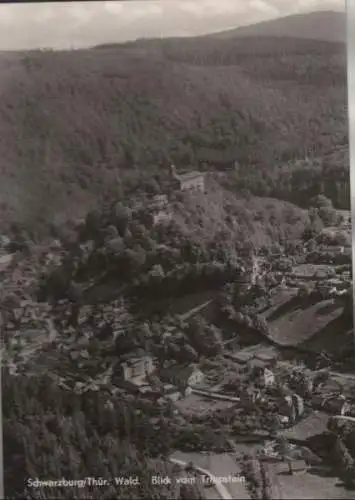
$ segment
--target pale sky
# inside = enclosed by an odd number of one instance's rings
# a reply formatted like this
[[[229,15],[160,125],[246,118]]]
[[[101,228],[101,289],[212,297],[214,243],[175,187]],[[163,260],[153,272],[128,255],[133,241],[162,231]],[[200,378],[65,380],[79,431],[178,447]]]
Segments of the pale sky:
[[[0,4],[0,50],[14,50],[44,47],[59,48],[68,48],[83,47],[101,43],[125,41],[145,37],[176,36],[188,36],[213,32],[293,14],[319,10],[344,10],[346,0],[144,0],[138,1],[134,0],[125,2],[113,1],[87,2],[89,3],[74,2],[19,4]]]
[[[349,77],[348,81],[349,109],[349,124],[350,128],[349,132],[350,154],[351,183],[352,203],[352,212],[355,216],[355,31],[350,27],[353,27],[355,22],[355,0],[348,0],[347,5],[347,21],[348,27],[347,31],[348,35],[348,73]],[[353,265],[355,271],[355,245],[353,245]],[[355,231],[353,231],[353,241],[355,244]]]

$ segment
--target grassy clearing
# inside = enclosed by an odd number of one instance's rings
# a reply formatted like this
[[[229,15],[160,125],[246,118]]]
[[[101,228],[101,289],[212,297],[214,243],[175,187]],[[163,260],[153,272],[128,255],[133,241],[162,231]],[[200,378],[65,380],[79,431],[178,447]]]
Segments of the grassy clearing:
[[[298,307],[294,308],[290,306],[290,310],[281,315],[271,322],[273,332],[271,336],[272,340],[282,345],[296,346],[301,344],[310,339],[323,330],[331,323],[339,318],[343,311],[343,306],[332,300],[323,300],[306,308]]]

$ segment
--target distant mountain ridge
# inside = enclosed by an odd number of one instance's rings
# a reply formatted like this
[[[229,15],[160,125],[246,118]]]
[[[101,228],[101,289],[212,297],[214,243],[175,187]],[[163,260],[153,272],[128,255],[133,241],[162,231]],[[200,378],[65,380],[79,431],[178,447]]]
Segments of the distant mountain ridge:
[[[342,12],[330,11],[317,11],[305,14],[297,14],[262,22],[256,24],[244,26],[209,35],[210,37],[219,38],[246,37],[263,37],[270,36],[298,38],[334,42],[346,42],[346,14]]]
[[[346,35],[347,27],[346,14],[343,12],[329,11],[316,11],[311,13],[301,14],[295,14],[270,20],[220,31],[194,36],[190,36],[182,37],[178,36],[155,38],[140,38],[125,42],[114,42],[99,44],[93,48],[104,49],[119,47],[144,47],[169,43],[184,42],[215,39],[222,40],[237,38],[259,37],[296,39],[295,40],[310,40],[322,42],[341,43],[346,43]]]
[[[177,39],[141,40],[134,43],[101,45],[100,50],[90,49],[52,52],[40,51],[0,53],[1,82],[0,119],[0,209],[0,220],[4,223],[15,221],[36,226],[74,214],[79,217],[101,200],[152,178],[164,176],[164,166],[174,162],[177,166],[198,165],[201,150],[221,152],[235,151],[235,159],[240,167],[234,172],[236,192],[243,189],[259,196],[270,196],[297,203],[318,193],[319,182],[325,179],[324,169],[336,172],[327,176],[326,193],[340,208],[349,206],[338,198],[336,180],[348,178],[347,60],[345,44],[299,37],[278,36],[233,36],[216,39],[211,36]]]

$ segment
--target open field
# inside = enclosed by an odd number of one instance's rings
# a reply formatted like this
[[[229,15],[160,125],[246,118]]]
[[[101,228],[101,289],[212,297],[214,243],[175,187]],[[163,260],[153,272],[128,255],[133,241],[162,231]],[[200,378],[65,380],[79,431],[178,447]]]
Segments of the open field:
[[[308,439],[313,436],[321,434],[327,430],[327,424],[329,419],[329,415],[323,412],[314,411],[307,417],[302,420],[294,426],[281,432],[281,435],[287,439],[291,439],[299,441],[304,441]]]
[[[320,352],[322,351],[331,353],[336,356],[340,356],[345,352],[352,348],[354,341],[353,330],[348,325],[344,325],[343,317],[339,316],[331,320],[323,330],[319,329],[314,335],[309,337],[302,343],[301,348],[314,352]]]
[[[277,289],[272,292],[271,296],[270,307],[262,312],[262,316],[263,316],[268,320],[272,319],[273,315],[280,309],[287,306],[290,300],[297,296],[298,289],[294,288],[285,288],[283,289]]]
[[[202,416],[218,410],[225,410],[232,407],[236,404],[229,401],[215,400],[204,398],[200,396],[195,394],[191,394],[185,398],[180,400],[175,403],[176,408],[184,415],[188,416],[191,415],[198,416]]]
[[[343,309],[342,305],[333,300],[325,300],[312,305],[306,308],[298,306],[292,307],[291,303],[289,311],[270,322],[273,331],[271,339],[281,345],[299,345],[328,328],[330,324],[337,320],[341,316]]]
[[[338,479],[334,477],[329,477],[321,470],[318,472],[311,469],[309,471],[303,470],[296,470],[292,476],[288,474],[283,464],[268,464],[268,472],[271,480],[273,497],[275,499],[291,500],[296,499],[308,500],[315,499],[347,499],[349,500],[354,498],[354,492],[345,490],[340,484]]]

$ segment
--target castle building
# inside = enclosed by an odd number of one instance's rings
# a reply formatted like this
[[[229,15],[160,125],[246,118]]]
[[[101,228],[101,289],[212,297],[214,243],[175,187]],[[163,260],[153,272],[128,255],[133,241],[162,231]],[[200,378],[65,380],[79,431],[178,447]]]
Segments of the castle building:
[[[174,165],[171,165],[171,173],[174,183],[179,190],[184,191],[189,191],[193,190],[200,191],[204,192],[205,188],[205,173],[198,171],[191,171],[186,173],[178,174]]]
[[[201,148],[196,152],[197,160],[199,164],[205,167],[211,167],[220,171],[224,170],[225,171],[238,169],[238,162],[236,159],[238,155],[236,148],[232,147],[227,149],[219,150],[211,148]]]

